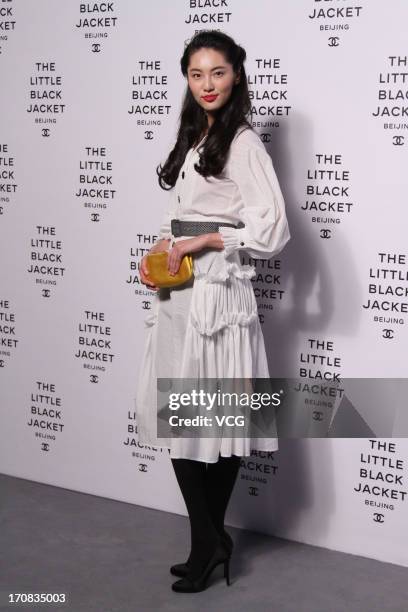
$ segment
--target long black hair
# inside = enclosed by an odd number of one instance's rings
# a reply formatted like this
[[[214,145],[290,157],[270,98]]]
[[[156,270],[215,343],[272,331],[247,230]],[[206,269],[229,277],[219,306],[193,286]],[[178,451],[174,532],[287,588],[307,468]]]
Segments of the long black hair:
[[[226,34],[216,30],[204,30],[196,34],[189,42],[180,61],[182,74],[187,77],[190,57],[193,53],[203,48],[215,49],[223,54],[226,61],[232,65],[235,74],[240,73],[240,81],[234,85],[230,96],[226,103],[215,113],[214,122],[208,130],[206,141],[199,148],[200,162],[193,167],[203,176],[215,176],[221,173],[225,164],[230,146],[238,128],[243,125],[253,129],[247,119],[247,115],[251,113],[251,106],[244,64],[246,57],[246,51]],[[187,83],[186,90],[179,118],[180,122],[176,143],[163,166],[159,165],[156,169],[160,186],[164,189],[171,189],[176,183],[180,169],[184,162],[186,154],[191,147],[198,144],[208,125],[207,117],[204,110],[195,100]]]

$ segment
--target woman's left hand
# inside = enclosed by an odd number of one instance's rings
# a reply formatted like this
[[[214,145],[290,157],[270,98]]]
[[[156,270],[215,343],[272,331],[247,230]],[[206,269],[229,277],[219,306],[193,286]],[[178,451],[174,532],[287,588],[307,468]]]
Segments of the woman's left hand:
[[[186,239],[177,241],[172,248],[169,248],[168,255],[168,270],[170,274],[176,274],[179,269],[181,261],[184,255],[200,251],[208,246],[208,234],[203,234]]]

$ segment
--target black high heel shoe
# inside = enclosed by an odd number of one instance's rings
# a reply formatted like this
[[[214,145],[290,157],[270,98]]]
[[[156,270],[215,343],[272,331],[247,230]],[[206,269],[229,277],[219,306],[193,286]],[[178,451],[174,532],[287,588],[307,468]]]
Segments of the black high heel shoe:
[[[184,577],[188,573],[189,567],[187,562],[185,563],[176,564],[170,567],[170,573],[175,576]],[[223,534],[221,536],[222,541],[230,557],[232,553],[233,547],[233,541],[231,537],[228,532],[224,530]]]
[[[172,589],[177,592],[198,592],[206,589],[208,580],[213,570],[222,563],[224,564],[224,574],[228,587],[230,584],[229,564],[231,556],[221,538],[220,539],[212,556],[201,574],[198,578],[191,580],[187,575],[172,584]]]

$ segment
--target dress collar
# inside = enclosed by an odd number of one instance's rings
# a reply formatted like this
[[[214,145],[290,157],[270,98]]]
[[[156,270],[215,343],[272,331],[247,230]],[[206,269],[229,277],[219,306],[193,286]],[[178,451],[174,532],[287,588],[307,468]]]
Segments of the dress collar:
[[[192,147],[192,150],[195,151],[197,150],[202,143],[207,137],[208,134],[205,134],[205,135],[199,142],[196,147]]]

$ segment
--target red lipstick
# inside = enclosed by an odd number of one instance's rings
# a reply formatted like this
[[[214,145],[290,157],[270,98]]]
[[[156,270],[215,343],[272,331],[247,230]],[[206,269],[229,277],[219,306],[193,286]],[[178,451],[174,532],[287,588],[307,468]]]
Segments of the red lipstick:
[[[212,95],[202,96],[202,97],[205,101],[210,102],[214,101],[218,96],[218,94],[214,95]]]

